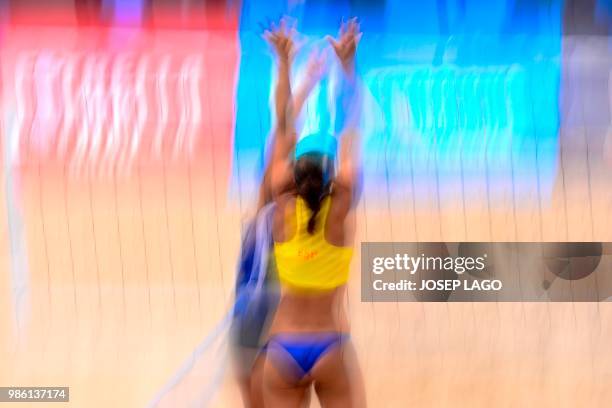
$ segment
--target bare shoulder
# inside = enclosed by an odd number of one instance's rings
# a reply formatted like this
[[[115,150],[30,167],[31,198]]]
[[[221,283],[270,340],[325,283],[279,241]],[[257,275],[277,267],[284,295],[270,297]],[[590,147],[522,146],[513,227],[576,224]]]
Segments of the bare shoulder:
[[[352,205],[352,199],[353,195],[351,189],[339,183],[334,183],[332,191],[331,198],[330,212],[329,216],[334,218],[338,221],[342,220],[347,216],[351,209]]]
[[[296,195],[291,192],[286,192],[276,197],[276,203],[277,209],[276,214],[283,211],[293,203],[295,202],[295,196]]]
[[[334,245],[341,246],[349,245],[352,241],[351,229],[349,220],[351,219],[352,197],[351,190],[339,185],[334,184],[331,196],[331,201],[325,229],[325,237],[328,242]]]
[[[295,199],[295,195],[292,193],[285,193],[276,197],[276,208],[274,213],[273,222],[273,236],[275,241],[281,242],[286,240],[287,225],[286,227],[285,222],[288,212],[294,207]]]

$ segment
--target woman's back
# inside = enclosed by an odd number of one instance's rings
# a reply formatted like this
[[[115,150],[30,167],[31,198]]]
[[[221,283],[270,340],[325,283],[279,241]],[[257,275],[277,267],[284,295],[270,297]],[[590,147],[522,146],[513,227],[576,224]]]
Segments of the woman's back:
[[[350,263],[353,251],[351,246],[345,246],[345,234],[344,219],[334,219],[334,208],[332,197],[328,195],[321,200],[320,208],[316,216],[312,230],[308,231],[309,221],[314,213],[300,195],[287,200],[286,205],[282,206],[277,213],[276,221],[277,231],[274,248],[276,261],[281,283],[297,291],[323,292],[332,290],[345,284],[348,279]],[[330,243],[330,236],[336,238]]]
[[[343,331],[347,329],[346,318],[341,300],[348,277],[353,251],[351,242],[352,234],[353,216],[347,220],[348,210],[342,208],[343,198],[336,199],[337,195],[333,194],[323,199],[312,234],[307,231],[308,219],[312,213],[303,199],[295,194],[288,194],[279,200],[273,223],[273,232],[275,243],[275,256],[283,293],[271,332],[288,331],[330,330]]]

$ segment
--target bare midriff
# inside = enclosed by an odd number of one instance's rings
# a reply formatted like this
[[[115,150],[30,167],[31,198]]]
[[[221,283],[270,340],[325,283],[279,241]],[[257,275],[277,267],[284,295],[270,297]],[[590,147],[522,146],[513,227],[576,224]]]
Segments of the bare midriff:
[[[331,291],[312,293],[296,291],[289,288],[283,288],[281,298],[270,329],[270,334],[280,333],[301,332],[348,332],[349,327],[343,300],[346,289],[344,285]]]

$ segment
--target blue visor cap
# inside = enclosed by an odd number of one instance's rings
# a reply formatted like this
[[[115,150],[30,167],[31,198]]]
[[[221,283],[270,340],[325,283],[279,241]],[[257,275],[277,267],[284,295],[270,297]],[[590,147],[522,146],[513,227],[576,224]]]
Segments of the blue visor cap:
[[[335,137],[329,134],[322,133],[308,135],[299,140],[297,143],[295,151],[295,160],[306,154],[311,153],[317,153],[335,160],[337,152],[337,141]]]

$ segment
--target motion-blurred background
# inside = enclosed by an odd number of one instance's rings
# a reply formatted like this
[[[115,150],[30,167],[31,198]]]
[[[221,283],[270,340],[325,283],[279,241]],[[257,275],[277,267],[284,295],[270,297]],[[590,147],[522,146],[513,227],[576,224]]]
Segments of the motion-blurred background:
[[[608,0],[388,0],[314,1],[78,0],[0,1],[0,123],[3,187],[0,198],[0,385],[70,386],[72,407],[145,407],[225,314],[230,304],[242,224],[253,207],[266,150],[266,141],[274,121],[270,108],[275,65],[261,35],[261,26],[286,14],[296,19],[305,44],[296,57],[294,79],[298,83],[309,52],[323,45],[322,36],[335,33],[343,17],[359,16],[364,34],[358,53],[358,67],[368,89],[362,127],[365,149],[365,193],[359,207],[359,241],[603,241],[596,269],[573,280],[554,268],[521,273],[528,284],[542,288],[541,300],[554,299],[553,291],[593,289],[587,303],[361,303],[358,255],[355,259],[347,304],[371,407],[433,406],[609,406],[612,396],[612,307],[600,301],[612,298],[612,217],[612,1]],[[334,128],[333,77],[316,88],[306,106],[303,131]],[[208,392],[212,406],[230,407],[242,404],[228,369],[209,393],[198,377],[184,387],[183,394]]]

